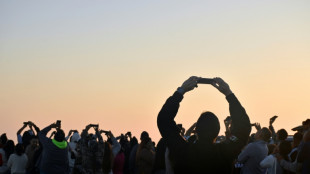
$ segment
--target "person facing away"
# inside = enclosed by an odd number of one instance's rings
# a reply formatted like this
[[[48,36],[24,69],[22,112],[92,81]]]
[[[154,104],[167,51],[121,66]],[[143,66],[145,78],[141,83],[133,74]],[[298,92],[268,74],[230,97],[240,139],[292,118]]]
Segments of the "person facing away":
[[[260,166],[264,168],[267,168],[267,174],[289,174],[289,171],[286,170],[281,167],[276,157],[276,156],[280,155],[284,157],[284,158],[288,160],[289,156],[288,155],[291,150],[291,146],[290,142],[286,141],[282,141],[278,146],[276,146],[272,154],[271,154],[266,157],[260,162]]]
[[[306,119],[308,120],[302,122],[303,128],[303,138],[298,147],[297,151],[297,155],[295,161],[293,162],[285,160],[282,156],[279,156],[277,157],[280,163],[281,167],[289,171],[297,173],[310,173],[310,128],[310,119]],[[309,160],[304,160],[307,159]]]
[[[153,150],[154,148],[152,143],[151,138],[147,138],[143,140],[142,141],[138,148],[136,156],[136,164],[138,167],[138,174],[151,174],[152,172],[155,157],[155,153]]]
[[[131,152],[130,150],[129,163],[129,173],[134,174],[136,174],[138,172],[138,168],[136,164],[136,157],[137,151],[140,145],[136,141],[132,147]],[[140,134],[140,141],[143,142],[141,141],[146,141],[149,137],[149,136],[148,132],[144,131]]]
[[[297,156],[298,151],[298,147],[302,140],[303,136],[300,132],[298,132],[294,134],[293,139],[292,149],[290,153],[289,154],[289,160],[290,162],[294,162]]]
[[[26,154],[24,153],[24,149],[23,144],[17,144],[15,148],[15,153],[11,155],[8,161],[8,166],[11,170],[11,174],[25,174],[26,172],[26,168],[28,160],[28,158]]]
[[[79,145],[79,154],[77,155],[76,164],[75,164],[77,168],[80,173],[101,174],[102,174],[102,164],[104,152],[104,142],[99,130],[98,126],[97,126],[93,124],[88,124],[82,132],[81,135],[81,139],[78,145]],[[91,134],[87,132],[92,128],[95,130],[95,134]]]
[[[70,172],[68,173],[72,173],[73,167],[74,169],[75,159],[77,155],[77,151],[76,149],[77,143],[80,139],[81,138],[78,132],[79,131],[74,130],[70,130],[67,137],[66,136],[66,141],[71,140],[68,143],[69,150],[68,152],[69,168]]]
[[[31,141],[30,139],[30,143],[25,149],[25,154],[26,154],[28,158],[27,169],[27,173],[31,173],[34,169],[35,167],[35,163],[34,159],[35,153],[39,150],[40,146],[39,145],[39,141],[37,137],[36,136],[32,136]]]
[[[288,136],[288,134],[286,130],[285,129],[281,129],[277,131],[277,135],[276,139],[278,144],[286,140]]]
[[[255,141],[247,145],[239,155],[238,158],[238,162],[242,163],[244,164],[242,168],[241,169],[241,173],[244,174],[250,173],[253,174],[263,174],[266,170],[267,169],[260,167],[260,163],[268,154],[268,149],[267,145],[271,136],[271,132],[268,128],[264,127],[255,134]]]
[[[41,156],[40,169],[40,174],[68,174],[69,170],[68,151],[68,144],[65,140],[65,135],[63,130],[58,127],[56,123],[53,123],[42,130],[38,133],[39,141],[41,142],[43,149]],[[56,128],[56,132],[54,136],[54,139],[51,139],[46,136],[47,134],[52,128]]]
[[[180,103],[182,100],[185,93],[197,87],[197,83],[200,78],[198,77],[192,76],[182,84],[172,96],[168,98],[158,115],[157,124],[162,137],[166,140],[171,156],[175,159],[174,170],[174,174],[185,173],[198,174],[202,173],[206,174],[211,173],[219,173],[223,174],[227,173],[231,173],[233,161],[237,156],[247,141],[251,128],[250,122],[245,110],[236,97],[230,89],[229,85],[220,78],[214,78],[212,85],[213,86],[226,96],[226,98],[229,104],[229,109],[232,121],[232,125],[233,129],[231,131],[232,136],[224,142],[215,144],[215,140],[218,135],[220,128],[219,120],[216,115],[211,112],[203,112],[198,119],[196,127],[197,139],[196,143],[189,143],[179,134],[179,130],[174,119],[178,111]]]

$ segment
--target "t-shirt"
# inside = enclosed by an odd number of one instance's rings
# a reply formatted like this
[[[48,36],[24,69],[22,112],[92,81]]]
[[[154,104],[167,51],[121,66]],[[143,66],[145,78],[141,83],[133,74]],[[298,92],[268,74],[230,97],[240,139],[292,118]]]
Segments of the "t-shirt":
[[[26,154],[21,154],[23,155],[19,156],[16,154],[12,154],[9,159],[7,164],[10,169],[11,167],[11,174],[15,174],[16,173],[20,174],[22,173],[26,173],[26,167],[28,160],[28,158]]]
[[[265,169],[260,166],[260,162],[268,155],[268,151],[267,142],[261,140],[257,140],[259,141],[256,141],[247,145],[239,155],[238,157],[238,161],[244,164],[241,170],[241,173],[245,173],[258,174],[264,173],[266,169]]]

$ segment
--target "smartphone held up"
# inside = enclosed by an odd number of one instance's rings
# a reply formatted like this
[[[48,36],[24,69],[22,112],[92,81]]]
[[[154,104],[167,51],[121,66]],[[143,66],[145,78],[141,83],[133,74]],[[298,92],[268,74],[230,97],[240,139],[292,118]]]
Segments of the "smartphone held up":
[[[211,84],[215,81],[214,80],[213,78],[198,78],[200,79],[196,82],[199,84]]]
[[[61,120],[57,120],[56,123],[56,127],[60,129],[61,127]]]

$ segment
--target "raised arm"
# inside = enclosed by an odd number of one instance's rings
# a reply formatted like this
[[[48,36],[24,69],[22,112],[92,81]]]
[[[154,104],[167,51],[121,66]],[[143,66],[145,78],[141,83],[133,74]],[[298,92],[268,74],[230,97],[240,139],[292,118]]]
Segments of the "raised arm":
[[[261,129],[260,123],[256,122],[255,124],[254,122],[254,126],[256,129],[258,133],[259,129],[260,131]]]
[[[233,150],[233,154],[234,156],[238,154],[238,153],[247,142],[251,129],[250,121],[248,116],[245,110],[234,94],[232,92],[228,84],[225,82],[220,78],[214,78],[214,82],[215,81],[212,85],[225,95],[227,100],[229,104],[229,109],[232,122],[231,125],[231,135],[230,139],[233,143],[231,149]]]
[[[24,122],[22,127],[18,130],[16,134],[17,134],[17,137],[18,143],[24,143],[22,142],[22,138],[21,134],[23,130],[27,127],[28,122]]]
[[[278,116],[272,116],[274,117],[270,118],[269,125],[269,129],[272,133],[272,139],[275,143],[276,141],[276,139],[277,135],[274,129],[273,124],[276,119]]]
[[[132,136],[131,132],[127,132],[125,135],[125,136],[128,141],[128,138],[130,142],[132,138]]]
[[[74,131],[72,130],[71,129],[68,133],[68,134],[66,137],[67,142]]]
[[[167,100],[160,111],[157,119],[157,123],[159,130],[161,134],[164,139],[171,138],[175,138],[180,139],[177,137],[180,137],[179,130],[174,119],[178,111],[180,102],[181,102],[185,93],[193,89],[197,86],[197,83],[198,77],[196,77],[192,76],[182,84],[182,86],[178,88],[178,90],[170,97]]]
[[[247,115],[245,110],[241,105],[238,100],[235,96],[236,95],[232,94],[226,97],[226,98],[229,103],[229,109],[231,114],[232,120],[231,132],[232,136],[234,136],[239,139],[240,139],[245,145],[247,141],[251,130],[251,127],[248,115]]]
[[[50,134],[49,139],[52,139],[56,133],[56,131],[54,131]]]
[[[38,137],[40,141],[42,144],[42,145],[46,144],[49,138],[47,137],[46,136],[49,131],[53,128],[55,128],[58,126],[54,123],[52,123],[52,124],[46,127],[38,133]]]
[[[26,128],[28,123],[24,122],[22,127],[17,131],[17,135],[21,135],[22,131]]]
[[[184,139],[180,134],[179,130],[174,119],[178,111],[180,103],[182,100],[185,93],[197,87],[197,82],[199,78],[194,76],[192,76],[182,84],[182,86],[178,88],[176,92],[170,97],[167,100],[160,111],[157,118],[157,124],[160,132],[162,136],[166,141],[168,145],[168,146],[171,150],[181,146],[187,142]]]
[[[99,130],[99,127],[93,127],[95,131],[96,136],[97,136],[99,144],[100,143],[104,143],[103,140],[103,139]]]
[[[90,123],[89,125],[86,126],[85,129],[84,128],[81,134],[81,138],[85,140],[88,134],[89,129],[92,127]]]
[[[121,145],[120,144],[116,139],[110,130],[107,134],[107,136],[111,138],[112,144],[112,152],[115,157],[121,149]]]
[[[186,137],[190,137],[192,133],[196,127],[196,123],[197,125],[196,121],[186,132],[185,135]]]
[[[34,133],[36,134],[34,135],[38,135],[38,132],[40,132],[40,129],[36,126],[37,125],[32,122],[30,120],[29,123],[30,128],[33,132]],[[35,129],[36,133],[34,132],[33,127]]]

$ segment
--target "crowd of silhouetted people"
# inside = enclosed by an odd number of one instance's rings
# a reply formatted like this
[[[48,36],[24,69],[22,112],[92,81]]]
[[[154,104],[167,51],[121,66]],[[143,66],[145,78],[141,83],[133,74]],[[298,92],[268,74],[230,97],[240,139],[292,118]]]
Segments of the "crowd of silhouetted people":
[[[290,137],[285,129],[274,130],[273,124],[278,116],[270,117],[268,127],[261,127],[259,123],[251,123],[250,119],[245,110],[227,83],[220,78],[204,79],[193,75],[183,83],[166,101],[159,113],[157,119],[157,126],[162,137],[157,143],[153,142],[148,132],[143,131],[138,139],[129,132],[116,136],[110,131],[100,129],[99,124],[88,124],[81,132],[73,129],[66,134],[61,128],[60,119],[41,130],[33,121],[24,122],[22,127],[17,132],[17,144],[3,133],[0,139],[0,174],[181,174],[220,174],[224,173],[231,174],[310,174],[310,119],[301,121],[301,125],[291,129],[297,133]],[[226,117],[224,121],[226,131],[224,136],[219,136],[220,124],[217,116],[209,111],[203,112],[195,123],[186,130],[182,125],[175,122],[175,118],[185,93],[194,89],[201,83],[212,85],[224,95],[229,105],[230,116]],[[256,128],[256,133],[250,134],[252,127]]]

